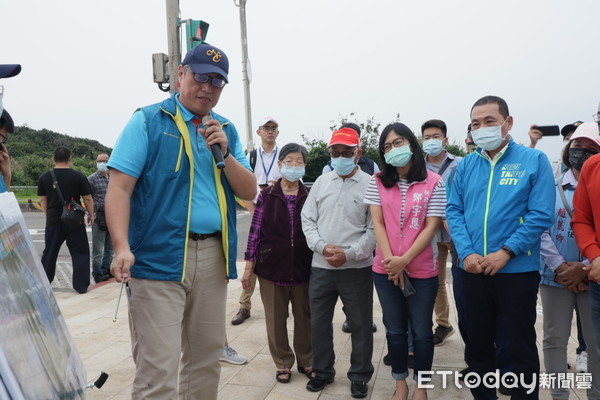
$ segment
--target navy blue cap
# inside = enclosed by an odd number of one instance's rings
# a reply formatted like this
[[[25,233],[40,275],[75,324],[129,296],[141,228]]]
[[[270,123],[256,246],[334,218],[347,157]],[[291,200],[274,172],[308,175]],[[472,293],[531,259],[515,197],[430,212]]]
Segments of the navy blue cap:
[[[18,75],[21,71],[21,65],[17,64],[0,64],[0,78],[7,78],[12,77]]]
[[[193,73],[204,74],[215,73],[221,75],[224,80],[228,83],[228,74],[229,64],[228,59],[224,52],[213,46],[206,43],[197,46],[188,51],[181,65],[188,65]]]

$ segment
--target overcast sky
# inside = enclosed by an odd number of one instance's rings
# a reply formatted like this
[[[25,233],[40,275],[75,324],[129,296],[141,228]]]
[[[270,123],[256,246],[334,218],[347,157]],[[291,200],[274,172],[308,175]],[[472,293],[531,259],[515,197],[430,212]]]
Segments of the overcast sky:
[[[526,142],[530,123],[563,125],[577,120],[591,121],[600,100],[600,1],[596,0],[461,0],[457,1],[325,0],[247,0],[248,43],[252,72],[251,94],[253,126],[265,115],[273,115],[280,124],[280,144],[299,140],[302,133],[311,137],[328,138],[330,121],[355,112],[361,121],[372,115],[384,126],[397,116],[417,134],[423,121],[436,117],[447,122],[450,139],[463,142],[472,104],[483,95],[494,94],[505,98],[515,121],[512,133],[517,141]],[[0,63],[20,63],[24,69],[18,77],[0,80],[5,87],[5,105],[18,125],[95,139],[111,148],[135,108],[157,102],[165,97],[152,80],[151,53],[167,52],[165,0],[49,1],[45,0],[1,1]],[[245,145],[245,126],[241,63],[239,10],[231,0],[180,0],[181,18],[202,19],[210,23],[207,41],[225,51],[230,61],[229,83],[215,111],[234,121]],[[559,138],[544,138],[540,148],[556,159],[562,143]]]

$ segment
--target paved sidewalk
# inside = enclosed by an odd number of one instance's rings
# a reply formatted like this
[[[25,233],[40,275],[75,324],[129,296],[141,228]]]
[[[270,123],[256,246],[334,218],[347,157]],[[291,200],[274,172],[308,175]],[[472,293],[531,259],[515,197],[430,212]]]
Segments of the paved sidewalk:
[[[233,326],[229,322],[238,309],[238,300],[241,290],[240,280],[232,280],[229,285],[227,309],[227,333],[230,345],[250,361],[245,365],[222,364],[219,394],[219,400],[301,400],[335,400],[350,399],[350,383],[346,377],[351,349],[350,335],[340,331],[344,316],[338,301],[334,319],[334,336],[337,374],[336,381],[319,393],[308,392],[305,388],[308,378],[294,370],[290,384],[282,384],[275,381],[275,367],[268,351],[263,309],[258,289],[254,292],[251,318],[241,325]],[[134,370],[131,354],[125,295],[120,307],[117,322],[113,322],[119,286],[113,280],[93,287],[87,294],[79,295],[72,290],[55,289],[55,294],[76,346],[86,368],[89,382],[95,380],[103,370],[111,376],[101,390],[93,389],[88,392],[88,399],[116,400],[129,399]],[[369,400],[390,399],[394,391],[394,382],[391,377],[390,367],[384,365],[382,359],[386,352],[385,337],[380,305],[375,294],[374,309],[374,319],[378,329],[374,336],[374,350],[373,359],[375,373],[369,385]],[[441,346],[435,348],[434,370],[448,370],[459,371],[466,366],[463,360],[464,347],[458,333],[454,307],[451,306],[451,322],[457,331]],[[435,389],[429,390],[429,399],[472,399],[467,388],[459,389],[451,382],[445,390],[441,386],[441,377],[437,375],[434,379]],[[541,350],[542,330],[541,306],[538,306],[538,319],[537,326],[539,355],[543,358]],[[576,341],[572,336],[569,345],[569,363],[574,366]],[[570,399],[586,399],[583,390],[572,390]],[[542,389],[540,399],[551,399],[548,390]],[[451,305],[453,299],[450,281],[448,287]],[[293,322],[291,316],[287,326],[292,332]],[[500,394],[499,399],[509,399]],[[243,264],[238,263],[238,268],[243,268]]]

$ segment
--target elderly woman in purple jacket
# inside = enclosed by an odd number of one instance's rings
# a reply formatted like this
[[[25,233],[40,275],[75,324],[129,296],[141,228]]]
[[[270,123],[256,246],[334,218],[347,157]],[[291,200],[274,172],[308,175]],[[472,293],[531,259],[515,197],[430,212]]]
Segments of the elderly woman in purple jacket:
[[[277,368],[276,381],[283,383],[289,383],[292,373],[291,369],[296,360],[300,372],[310,377],[312,358],[310,315],[308,292],[312,253],[308,247],[302,229],[300,216],[307,194],[307,189],[300,180],[304,174],[307,155],[306,147],[293,143],[285,145],[280,151],[278,164],[282,177],[275,184],[264,189],[258,197],[250,229],[245,257],[246,265],[242,280],[243,289],[249,288],[251,274],[255,273],[258,277],[261,297],[264,307],[269,349]],[[290,302],[294,319],[294,352],[289,345],[287,328],[288,308]]]

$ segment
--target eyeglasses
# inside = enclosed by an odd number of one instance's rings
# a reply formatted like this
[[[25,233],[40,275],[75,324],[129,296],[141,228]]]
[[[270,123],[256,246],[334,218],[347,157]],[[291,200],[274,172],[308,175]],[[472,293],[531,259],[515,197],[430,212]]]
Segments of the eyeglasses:
[[[340,152],[336,151],[331,151],[330,149],[329,153],[332,158],[337,158],[341,156],[345,158],[349,158],[353,157],[356,153],[356,151],[344,151]]]
[[[7,142],[8,141],[8,137],[2,134],[0,134],[0,144],[3,144]]]
[[[444,138],[442,134],[437,133],[432,135],[423,136],[423,141],[426,141],[432,139],[440,140]]]
[[[285,160],[287,161],[282,161],[282,165],[283,164],[287,166],[298,166],[300,167],[305,166],[305,162],[303,161],[297,161],[299,160],[294,161],[290,160]]]
[[[278,126],[271,127],[267,126],[263,126],[259,129],[268,132],[274,132],[278,131]]]
[[[600,112],[593,114],[592,116],[595,122],[600,123]]]
[[[184,68],[191,72],[193,75],[194,80],[199,83],[206,83],[210,81],[211,85],[216,88],[223,88],[227,83],[223,78],[217,77],[210,77],[210,76],[206,74],[202,74],[194,73],[189,66],[186,65]]]
[[[400,147],[404,145],[405,139],[402,137],[395,139],[394,141],[390,143],[385,143],[382,147],[381,145],[381,150],[385,153],[386,153],[392,149],[393,148],[391,147],[396,148]]]

